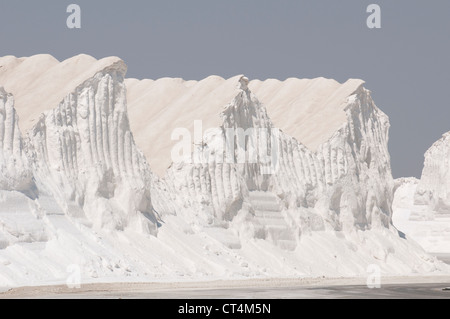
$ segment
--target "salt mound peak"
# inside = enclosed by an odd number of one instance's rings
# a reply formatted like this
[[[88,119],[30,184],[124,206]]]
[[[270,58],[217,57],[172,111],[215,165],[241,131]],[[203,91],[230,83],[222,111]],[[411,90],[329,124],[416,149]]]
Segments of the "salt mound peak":
[[[240,89],[251,91],[265,107],[274,125],[295,138],[311,150],[316,151],[320,145],[329,140],[347,121],[345,108],[348,104],[348,98],[363,87],[364,81],[356,79],[351,79],[342,84],[335,80],[326,78],[304,79],[289,78],[283,81],[273,79],[261,80],[250,80],[242,74],[227,79],[217,76],[210,76],[200,81],[188,81],[181,79],[164,78],[156,80],[145,80],[129,79],[125,81],[128,90],[127,97],[129,109],[130,124],[138,145],[147,157],[153,171],[162,177],[170,164],[170,151],[175,142],[171,142],[171,133],[177,128],[186,128],[193,133],[193,124],[195,120],[202,120],[204,130],[221,126],[220,113],[239,93]]]
[[[124,82],[126,67],[122,60],[112,59],[96,61],[95,66],[82,73],[89,74],[96,68],[100,70],[87,78],[65,95],[55,108],[44,112],[28,134],[28,154],[33,160],[34,176],[41,192],[57,200],[65,214],[86,220],[97,229],[122,230],[129,227],[148,233],[156,234],[157,218],[153,214],[149,186],[151,175],[144,157],[135,144],[129,126],[126,107],[126,89]],[[91,56],[77,56],[71,61],[61,63],[71,68],[75,64],[85,65],[86,61],[94,61]]]
[[[124,80],[126,66],[119,58],[99,60],[83,55],[59,63],[48,56],[4,59],[0,73],[21,98],[20,111],[36,107],[39,117],[22,145],[11,94],[3,94],[0,104],[7,114],[0,121],[8,133],[0,150],[6,160],[1,172],[10,172],[8,165],[17,169],[18,155],[22,154],[24,172],[14,172],[6,181],[18,176],[33,177],[2,188],[0,175],[0,223],[6,227],[0,227],[0,284],[39,284],[67,279],[67,265],[80,264],[84,280],[136,280],[143,281],[249,277],[366,276],[367,265],[378,264],[385,274],[426,273],[438,270],[439,266],[418,247],[402,238],[392,226],[391,213],[393,183],[387,146],[389,118],[376,107],[369,93],[358,80],[342,84],[326,79],[252,82],[241,75],[226,80],[216,75],[198,82],[166,78],[158,80]],[[211,156],[207,162],[173,164],[163,179],[155,177],[133,138],[137,135],[143,148],[147,147],[147,157],[165,171],[164,160],[170,162],[170,136],[174,127],[192,128],[194,120],[203,120],[204,129],[213,128],[202,143],[193,143],[201,157]],[[242,147],[247,151],[249,143],[236,143],[228,154],[232,161],[220,161],[225,133],[224,128],[262,128],[251,132],[248,140],[255,141],[255,161],[239,161]],[[28,180],[34,181],[39,196],[27,199],[20,188]],[[320,145],[314,152],[301,143],[306,137]],[[299,136],[292,135],[297,126],[293,119],[305,121]],[[127,93],[131,104],[127,112]],[[269,147],[272,156],[266,161]],[[129,126],[128,113],[133,118]]]
[[[0,190],[16,190],[26,193],[31,196],[34,191],[34,184],[31,171],[28,166],[28,162],[23,151],[23,143],[21,133],[18,127],[18,117],[14,107],[14,98],[12,94],[8,93],[0,85]]]
[[[246,91],[248,90],[249,79],[247,77],[243,76],[239,79],[240,87],[240,89]]]
[[[110,57],[98,60],[91,56],[85,54],[81,54],[70,58],[60,62],[49,54],[41,54],[28,57],[19,58],[10,56],[0,58],[0,85],[5,87],[6,90],[14,95],[15,99],[15,106],[20,118],[19,126],[23,132],[27,131],[36,123],[41,113],[56,107],[59,102],[70,92],[81,84],[87,79],[93,76],[98,72],[106,68],[115,64],[120,64],[120,67],[126,69],[126,67],[122,60],[117,57]]]

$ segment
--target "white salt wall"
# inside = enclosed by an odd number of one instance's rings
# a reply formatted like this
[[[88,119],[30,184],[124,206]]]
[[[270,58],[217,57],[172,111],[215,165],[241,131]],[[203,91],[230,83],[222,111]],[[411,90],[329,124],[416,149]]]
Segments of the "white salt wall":
[[[448,214],[444,214],[431,210],[429,206],[415,203],[416,190],[422,181],[412,178],[396,180],[397,187],[393,204],[394,215],[393,218],[394,225],[407,236],[408,240],[415,241],[423,247],[428,253],[439,255],[446,255],[450,254],[450,218]]]
[[[423,225],[418,230],[419,236],[417,236],[419,242],[429,251],[437,253],[443,253],[450,254],[450,132],[447,132],[441,139],[434,143],[426,153],[424,167],[421,178],[414,195],[414,203],[420,207],[417,211],[422,212],[419,219],[422,220]]]
[[[361,86],[348,98],[348,105],[345,110],[347,115],[347,122],[332,136],[330,140],[319,146],[317,152],[312,152],[297,140],[282,132],[276,135],[276,161],[273,174],[264,174],[263,158],[256,163],[239,164],[237,140],[233,154],[233,164],[210,158],[205,163],[196,164],[174,163],[165,179],[184,200],[195,206],[198,211],[204,211],[203,219],[210,224],[228,223],[241,210],[252,212],[251,192],[260,191],[274,193],[283,209],[292,221],[296,234],[311,230],[363,230],[380,227],[389,228],[391,223],[391,203],[393,195],[393,184],[387,147],[389,123],[387,116],[374,105],[369,92]],[[272,135],[276,133],[265,108],[250,91],[245,84],[232,101],[222,112],[223,125],[199,147],[204,158],[212,153],[221,158],[227,128],[267,128],[269,134],[266,142],[258,129],[251,137],[259,147],[264,142],[270,151]],[[257,147],[256,152],[262,154]]]
[[[173,163],[164,178],[153,175],[146,159],[135,144],[128,118],[124,77],[126,68],[123,62],[111,59],[88,63],[91,59],[83,57],[62,62],[63,68],[46,57],[53,65],[49,74],[71,83],[55,85],[61,100],[45,107],[45,96],[39,95],[39,118],[28,118],[34,125],[21,140],[12,96],[0,91],[0,124],[2,128],[0,203],[0,286],[64,283],[68,277],[67,266],[76,265],[81,271],[82,282],[99,281],[205,280],[262,277],[337,276],[366,276],[368,265],[379,264],[383,274],[397,275],[441,273],[449,269],[429,256],[414,242],[403,239],[391,225],[392,180],[387,149],[388,119],[374,104],[362,83],[347,92],[355,83],[345,86],[345,90],[333,93],[326,80],[326,89],[312,91],[332,94],[320,103],[325,114],[330,113],[335,96],[348,92],[343,106],[341,95],[337,109],[341,114],[329,122],[339,128],[313,150],[285,132],[278,133],[267,110],[250,91],[247,79],[239,77],[227,82],[223,97],[232,92],[230,100],[216,113],[218,125],[208,134],[204,143],[195,145],[197,154],[219,156],[224,128],[264,128],[279,142],[278,169],[265,175],[262,158],[247,164],[221,163],[211,156],[204,164]],[[19,91],[23,89],[13,77],[16,71],[19,78],[28,79],[34,73],[21,66],[31,63],[25,59],[2,58],[10,63],[0,76],[8,76],[9,85]],[[45,92],[50,87],[46,81],[44,90],[37,85],[21,95],[21,101],[32,101],[32,91]],[[257,150],[271,145],[257,129],[251,137],[257,142]],[[197,92],[196,100],[203,93],[211,97],[212,82],[206,81],[207,86]],[[72,67],[77,70],[77,80],[61,77]],[[36,78],[51,80],[43,68],[36,68]],[[236,160],[238,149],[234,147],[231,157]],[[16,108],[31,107],[16,103]],[[166,96],[170,100],[170,91],[165,88]],[[307,100],[314,100],[311,90]],[[293,92],[289,100],[296,100]]]
[[[177,78],[164,78],[156,80],[125,79],[131,128],[135,136],[138,147],[145,153],[153,172],[163,177],[166,170],[171,163],[170,154],[175,142],[171,141],[171,134],[175,128],[185,128],[193,132],[194,120],[201,120],[204,130],[218,127],[223,124],[219,116],[225,106],[230,103],[237,94],[236,89],[241,75],[226,79],[216,76],[210,76],[200,81],[187,81]],[[332,79],[319,78],[311,79],[301,79],[291,78],[284,81],[273,79],[249,81],[248,86],[265,108],[274,126],[280,128],[288,135],[295,138],[312,151],[316,151],[318,146],[329,140],[332,135],[348,120],[344,109],[347,105],[347,98],[363,84],[362,80],[353,79],[340,83]]]
[[[33,191],[32,174],[23,150],[23,144],[20,130],[18,124],[18,117],[14,105],[14,99],[12,95],[8,93],[0,86],[0,190],[6,190]]]
[[[416,191],[415,200],[415,204],[428,205],[431,210],[442,213],[450,213],[450,132],[445,134],[444,134],[442,138],[432,145],[425,155],[425,161],[421,179]]]
[[[395,194],[396,199],[394,203],[396,221],[395,222],[397,227],[419,243],[429,252],[437,254],[450,254],[450,133],[445,133],[443,137],[433,144],[425,154],[425,161],[421,179],[417,180],[413,183],[409,180],[403,181]]]
[[[29,148],[37,180],[41,188],[61,201],[61,205],[67,209],[66,213],[79,217],[86,217],[95,227],[122,230],[128,226],[138,227],[147,232],[156,233],[156,218],[153,211],[148,187],[151,173],[144,157],[135,145],[129,126],[126,108],[126,90],[122,80],[127,68],[121,61],[105,69],[86,81],[65,97],[58,107],[43,114],[29,134]]]

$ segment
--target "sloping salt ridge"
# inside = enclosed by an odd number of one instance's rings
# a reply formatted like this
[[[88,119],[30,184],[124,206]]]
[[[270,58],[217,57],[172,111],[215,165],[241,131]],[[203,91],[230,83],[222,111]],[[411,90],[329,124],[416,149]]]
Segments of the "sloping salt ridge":
[[[55,108],[63,100],[65,96],[71,92],[78,86],[98,72],[116,63],[123,62],[117,57],[110,57],[98,60],[91,56],[82,54],[75,56],[64,61],[60,62],[51,55],[43,54],[29,57],[18,58],[13,56],[0,57],[0,86],[3,86],[8,93],[13,93],[15,100],[15,107],[18,113],[20,119],[19,126],[24,133],[30,129],[35,123],[43,112]]]
[[[175,128],[186,128],[193,132],[194,120],[203,120],[203,130],[221,125],[220,112],[238,93],[240,75],[227,79],[214,75],[200,81],[187,81],[177,78],[164,78],[157,80],[146,80],[126,79],[130,124],[137,144],[147,157],[153,171],[162,176],[171,162],[170,151],[176,142],[171,140],[171,134]],[[325,78],[307,79],[290,78],[284,81],[271,79],[264,81],[254,80],[249,83],[249,88],[266,107],[274,125],[297,139],[313,151],[321,144],[327,141],[346,121],[344,109],[348,97],[365,82],[351,79],[342,84],[334,80]],[[25,58],[10,56],[0,57],[0,86],[4,86],[5,90],[14,95],[16,108],[20,119],[19,125],[23,133],[28,131],[45,111],[55,108],[68,94],[90,77],[116,63],[124,63],[117,57],[110,57],[98,60],[88,55],[82,54],[60,62],[50,55],[37,55]]]
[[[154,172],[162,176],[171,162],[170,151],[177,141],[171,141],[171,134],[175,128],[186,128],[193,132],[194,120],[203,120],[203,130],[220,126],[220,114],[223,109],[238,93],[240,75],[226,80],[218,76],[211,76],[200,81],[187,81],[177,78],[164,78],[156,80],[148,80],[126,79],[127,95],[130,123],[137,144],[145,154]],[[249,88],[265,106],[275,126],[295,138],[313,151],[320,145],[328,140],[347,120],[344,109],[347,104],[347,98],[355,92],[364,82],[356,79],[351,79],[342,84],[334,80],[325,78],[305,79],[290,78],[284,81],[272,79],[263,81],[254,80],[249,83]]]
[[[312,151],[316,151],[319,146],[330,139],[333,134],[348,120],[344,110],[347,105],[347,98],[354,93],[365,82],[358,79],[350,79],[342,84],[334,80],[321,77],[313,79],[304,79],[290,78],[285,81],[271,80],[262,81],[256,80],[250,82],[249,88],[265,106],[274,125],[294,137]]]

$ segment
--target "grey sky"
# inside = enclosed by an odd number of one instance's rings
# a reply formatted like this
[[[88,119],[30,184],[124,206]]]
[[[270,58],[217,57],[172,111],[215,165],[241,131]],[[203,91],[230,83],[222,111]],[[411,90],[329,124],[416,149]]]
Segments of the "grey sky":
[[[277,78],[282,80],[289,77],[310,78],[322,76],[344,81],[349,78],[363,78],[366,82],[366,87],[372,91],[376,103],[391,118],[390,149],[394,176],[420,176],[423,164],[423,154],[443,133],[450,130],[450,105],[447,98],[450,88],[450,1],[376,0],[367,1],[351,0],[268,1],[264,0],[181,0],[177,1],[159,0],[131,0],[127,1],[105,0],[40,1],[32,0],[0,0],[0,56],[8,55],[25,56],[41,53],[49,53],[62,60],[80,53],[90,54],[98,58],[115,55],[125,60],[129,67],[128,76],[140,78],[181,77],[188,79],[200,79],[212,74],[228,77],[243,73],[250,78]],[[82,30],[69,30],[66,26],[66,6],[71,3],[80,4],[82,11]],[[369,30],[366,26],[366,8],[371,3],[378,3],[382,9],[382,30]]]

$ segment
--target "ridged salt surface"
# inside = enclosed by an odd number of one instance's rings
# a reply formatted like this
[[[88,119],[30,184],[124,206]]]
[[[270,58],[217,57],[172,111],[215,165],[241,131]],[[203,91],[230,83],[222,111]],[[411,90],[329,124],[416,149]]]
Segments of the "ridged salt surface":
[[[396,199],[395,204],[396,218],[395,222],[397,227],[419,243],[429,252],[436,254],[450,254],[450,144],[450,132],[447,132],[426,151],[423,172],[420,180],[400,180],[398,189],[395,194]]]
[[[0,161],[5,182],[0,185],[0,286],[65,282],[67,266],[80,265],[83,281],[121,281],[227,279],[256,277],[341,276],[366,275],[368,265],[378,264],[384,273],[394,275],[438,273],[449,269],[426,254],[420,246],[402,238],[392,224],[392,199],[394,186],[387,147],[389,123],[387,116],[377,108],[360,80],[351,80],[343,84],[324,79],[251,82],[240,76],[225,80],[215,76],[199,82],[175,79],[149,80],[125,80],[126,65],[116,57],[98,61],[88,56],[78,56],[60,63],[46,55],[27,58],[0,58],[0,85],[7,89],[0,94],[0,127],[4,128]],[[223,163],[214,159],[197,164],[168,162],[166,133],[176,126],[191,128],[195,118],[214,128],[202,145],[195,145],[197,155],[218,154],[224,139],[224,128],[262,128],[273,138],[277,145],[277,169],[269,174],[263,174],[267,164],[260,157],[255,163]],[[271,148],[259,129],[251,135],[258,149]],[[5,175],[12,163],[12,176]],[[15,110],[19,116],[19,132]],[[127,96],[131,106],[127,110]],[[163,174],[166,165],[171,167]]]
[[[217,76],[212,76],[200,81],[186,81],[182,79],[164,78],[156,80],[145,80],[127,79],[128,99],[130,122],[138,144],[149,160],[153,171],[163,176],[170,163],[170,151],[175,142],[171,142],[171,134],[175,128],[182,127],[194,132],[193,126],[195,120],[203,120],[203,130],[221,125],[219,115],[223,109],[238,93],[238,83],[241,75],[226,80]],[[344,109],[347,104],[347,98],[355,92],[364,82],[360,80],[349,80],[343,84],[331,79],[320,78],[312,79],[301,79],[291,78],[284,81],[272,79],[263,81],[257,80],[250,81],[249,88],[258,99],[265,107],[274,125],[301,142],[312,151],[316,151],[319,146],[330,138],[348,120]]]

